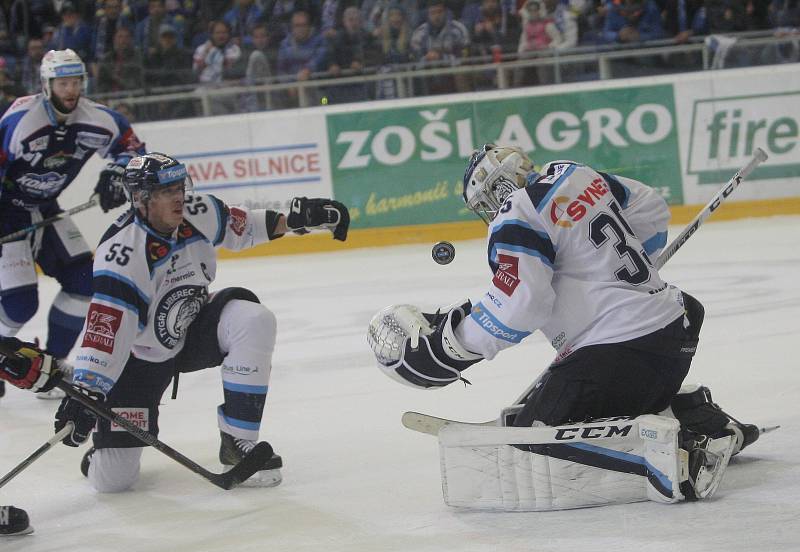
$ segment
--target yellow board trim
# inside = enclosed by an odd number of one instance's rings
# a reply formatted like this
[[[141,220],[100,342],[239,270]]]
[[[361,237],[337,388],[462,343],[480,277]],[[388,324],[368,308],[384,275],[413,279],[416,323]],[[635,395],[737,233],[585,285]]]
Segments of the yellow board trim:
[[[357,229],[349,231],[347,242],[334,241],[328,232],[302,236],[289,236],[270,243],[266,243],[238,253],[219,249],[219,258],[237,258],[272,255],[298,254],[415,243],[434,243],[442,240],[455,241],[487,237],[487,228],[483,222],[477,221],[389,227],[385,228]],[[708,221],[736,220],[742,218],[800,214],[800,197],[724,203]],[[684,225],[691,221],[700,211],[702,205],[671,206],[672,219],[671,224]]]

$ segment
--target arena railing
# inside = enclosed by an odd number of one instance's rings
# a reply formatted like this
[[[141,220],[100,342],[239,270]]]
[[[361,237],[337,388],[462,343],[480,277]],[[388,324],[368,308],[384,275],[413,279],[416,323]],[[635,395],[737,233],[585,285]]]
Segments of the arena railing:
[[[206,116],[252,110],[277,109],[325,104],[330,91],[349,86],[386,87],[391,82],[392,98],[405,98],[429,94],[428,84],[432,81],[453,78],[452,92],[501,89],[530,85],[531,69],[539,84],[555,84],[572,81],[599,80],[637,76],[707,70],[721,67],[714,59],[713,40],[709,44],[705,37],[697,37],[682,45],[670,40],[655,41],[628,47],[617,45],[579,47],[566,50],[550,50],[520,54],[504,54],[499,62],[487,55],[458,59],[458,64],[422,65],[414,63],[392,66],[389,72],[387,68],[369,67],[358,73],[343,70],[340,76],[333,77],[327,72],[314,73],[306,82],[283,76],[272,77],[255,84],[243,85],[239,82],[227,82],[213,85],[197,84],[132,90],[110,94],[89,94],[94,100],[113,105],[126,104],[135,110],[137,120],[154,120],[188,116]],[[761,65],[775,62],[764,55],[765,49],[788,45],[795,50],[796,57],[800,58],[799,35],[776,36],[771,32],[759,31],[726,35],[735,39],[736,65],[741,66]],[[376,99],[374,90],[369,90],[368,97],[359,100]]]

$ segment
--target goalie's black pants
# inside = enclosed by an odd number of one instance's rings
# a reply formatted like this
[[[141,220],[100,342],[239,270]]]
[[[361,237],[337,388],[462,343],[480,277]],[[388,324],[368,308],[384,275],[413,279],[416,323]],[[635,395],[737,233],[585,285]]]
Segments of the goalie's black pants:
[[[583,422],[592,419],[616,416],[636,416],[661,412],[667,408],[687,374],[697,345],[705,309],[696,299],[684,293],[685,314],[663,328],[644,336],[626,342],[586,346],[577,350],[562,360],[552,364],[525,400],[524,405],[512,424],[519,427],[531,426],[535,420],[550,425]]]

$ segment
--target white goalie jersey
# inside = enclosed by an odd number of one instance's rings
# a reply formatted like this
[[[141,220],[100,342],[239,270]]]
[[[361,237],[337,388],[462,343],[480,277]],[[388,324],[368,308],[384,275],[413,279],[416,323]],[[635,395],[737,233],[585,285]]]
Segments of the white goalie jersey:
[[[209,298],[208,286],[214,280],[216,272],[216,246],[238,251],[269,240],[265,210],[249,210],[243,207],[229,207],[213,195],[188,195],[184,207],[184,220],[170,239],[157,234],[130,211],[119,218],[103,237],[96,253],[93,270],[93,296],[75,358],[74,383],[107,393],[119,378],[130,354],[149,362],[162,362],[174,357],[181,351],[187,329]]]
[[[532,182],[509,197],[489,227],[488,261],[494,274],[490,288],[456,330],[456,337],[466,349],[490,359],[500,351],[519,342],[539,328],[557,351],[557,361],[583,346],[626,341],[648,334],[669,324],[683,313],[679,291],[662,280],[652,262],[665,245],[670,214],[665,201],[652,189],[635,180],[599,172],[585,165],[560,161],[547,164],[540,175],[531,174]]]

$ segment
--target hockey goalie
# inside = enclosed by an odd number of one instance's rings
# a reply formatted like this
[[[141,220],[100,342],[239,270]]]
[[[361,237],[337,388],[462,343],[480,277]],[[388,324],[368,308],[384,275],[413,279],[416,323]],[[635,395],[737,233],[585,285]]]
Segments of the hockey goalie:
[[[736,421],[715,404],[707,387],[683,384],[698,344],[705,311],[697,299],[662,280],[652,261],[666,244],[669,209],[657,192],[642,183],[569,161],[547,162],[539,173],[520,149],[489,144],[474,153],[464,176],[464,200],[468,208],[489,224],[487,253],[492,276],[487,292],[476,304],[466,300],[430,315],[411,305],[393,305],[378,312],[369,324],[368,341],[382,370],[393,379],[420,389],[435,389],[463,379],[464,369],[518,343],[539,329],[556,350],[555,360],[529,388],[491,424],[466,424],[420,416],[405,425],[439,435],[444,502],[452,506],[494,510],[551,510],[650,500],[666,503],[710,498],[719,486],[730,458],[759,437],[758,427]]]

